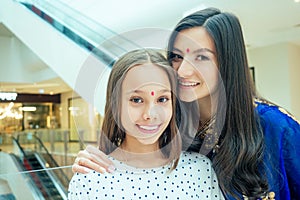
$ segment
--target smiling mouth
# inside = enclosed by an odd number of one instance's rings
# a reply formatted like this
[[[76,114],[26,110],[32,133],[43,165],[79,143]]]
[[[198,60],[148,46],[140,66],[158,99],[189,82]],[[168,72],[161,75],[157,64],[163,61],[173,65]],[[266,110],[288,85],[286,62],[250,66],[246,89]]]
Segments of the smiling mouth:
[[[159,129],[161,125],[137,125],[138,129],[143,133],[147,134],[151,134],[156,133]]]
[[[198,82],[193,82],[179,81],[179,83],[180,87],[187,88],[195,87],[201,84]]]

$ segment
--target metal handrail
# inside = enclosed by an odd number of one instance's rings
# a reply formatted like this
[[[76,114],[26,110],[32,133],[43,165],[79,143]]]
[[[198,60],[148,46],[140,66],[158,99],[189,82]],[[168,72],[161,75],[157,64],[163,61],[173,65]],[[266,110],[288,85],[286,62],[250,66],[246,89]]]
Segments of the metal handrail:
[[[45,152],[45,153],[49,159],[50,158],[51,163],[51,167],[55,169],[55,170],[59,170],[61,177],[65,180],[63,181],[67,183],[70,181],[66,174],[65,173],[60,167],[59,165],[49,152],[47,148],[39,137],[35,134],[33,134],[33,136],[35,140],[38,144]],[[58,178],[54,173],[48,170],[45,170],[48,175],[52,181],[58,191],[59,191],[60,195],[66,198],[66,191],[64,187],[61,183],[61,181],[59,182],[57,182]],[[37,158],[43,169],[47,169],[46,165],[43,163],[47,163],[46,162],[42,157],[44,156],[40,156],[38,152],[33,152],[35,157]],[[13,139],[21,150],[24,158],[25,157],[30,154],[28,153],[26,153],[22,147],[22,146],[19,141],[21,134],[19,133],[16,140],[13,136]]]
[[[49,1],[45,0],[15,0],[19,2],[31,11],[39,16],[43,20],[47,22],[57,30],[79,45],[83,47],[90,52],[96,56],[100,61],[104,63],[108,66],[112,66],[112,65],[117,57],[127,51],[115,42],[108,40],[108,38],[115,36],[118,34],[111,30],[95,21],[77,12],[69,6],[60,1],[54,0]],[[106,48],[101,47],[100,43],[104,42],[109,43],[113,47],[115,52],[108,51]],[[138,45],[124,37],[120,37],[128,44],[131,44],[136,47]]]

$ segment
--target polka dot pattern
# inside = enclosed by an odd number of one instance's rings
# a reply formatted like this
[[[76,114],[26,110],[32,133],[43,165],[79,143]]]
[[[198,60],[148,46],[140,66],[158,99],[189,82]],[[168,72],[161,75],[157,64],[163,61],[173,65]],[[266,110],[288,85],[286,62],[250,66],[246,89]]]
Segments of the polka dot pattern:
[[[114,163],[117,169],[113,174],[103,174],[93,171],[88,174],[74,174],[69,184],[68,199],[151,199],[202,199],[200,200],[224,199],[224,198],[219,188],[217,180],[209,159],[204,156],[197,153],[183,152],[181,155],[177,168],[170,172],[170,166],[166,166],[148,169],[134,168],[112,158],[110,158]]]

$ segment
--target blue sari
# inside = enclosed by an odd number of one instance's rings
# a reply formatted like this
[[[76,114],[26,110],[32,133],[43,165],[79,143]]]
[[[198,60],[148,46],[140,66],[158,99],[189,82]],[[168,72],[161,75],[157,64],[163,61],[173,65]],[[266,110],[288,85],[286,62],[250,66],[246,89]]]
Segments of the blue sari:
[[[266,148],[265,151],[265,163],[267,166],[267,173],[270,190],[276,193],[275,200],[281,200],[300,199],[300,124],[295,118],[280,107],[266,103],[258,102],[257,105],[257,110],[260,116],[265,139]]]
[[[264,160],[270,191],[275,193],[275,200],[300,200],[300,123],[293,116],[283,109],[275,105],[266,102],[256,101],[256,109],[260,117],[262,128],[264,133],[265,143],[265,151]],[[235,198],[229,197],[230,200]]]

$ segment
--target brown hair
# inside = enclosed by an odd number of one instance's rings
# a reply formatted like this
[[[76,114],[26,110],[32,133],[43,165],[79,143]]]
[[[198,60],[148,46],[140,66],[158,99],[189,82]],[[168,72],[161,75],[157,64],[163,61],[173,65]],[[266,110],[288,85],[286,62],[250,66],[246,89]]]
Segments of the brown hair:
[[[105,153],[108,154],[115,150],[123,141],[125,137],[125,132],[122,126],[120,114],[121,106],[121,87],[126,74],[132,68],[141,65],[149,63],[153,64],[163,69],[167,75],[171,86],[172,98],[172,117],[166,129],[159,139],[159,147],[165,157],[174,161],[172,168],[173,170],[177,165],[181,150],[181,140],[176,123],[176,82],[176,74],[169,64],[167,60],[158,50],[150,49],[137,49],[129,52],[122,56],[113,66],[108,82],[106,97],[106,101],[104,118],[102,126],[102,131],[100,138],[99,149]]]

